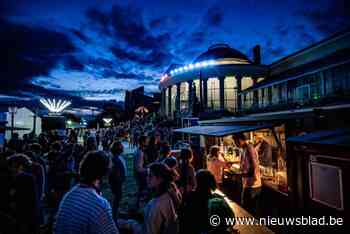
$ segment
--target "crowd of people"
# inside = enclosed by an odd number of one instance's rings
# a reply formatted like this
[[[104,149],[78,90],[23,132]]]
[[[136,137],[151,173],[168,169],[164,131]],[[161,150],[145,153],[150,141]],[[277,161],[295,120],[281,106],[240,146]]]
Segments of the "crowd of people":
[[[182,148],[177,158],[171,151],[172,138],[171,127],[155,122],[135,122],[129,121],[107,129],[84,131],[81,143],[79,139],[81,133],[71,130],[63,137],[56,132],[41,133],[37,138],[20,139],[16,133],[1,151],[0,162],[2,191],[0,201],[0,214],[2,222],[0,233],[111,233],[137,233],[152,234],[175,233],[225,233],[230,227],[223,225],[211,226],[208,217],[214,214],[224,217],[234,217],[233,212],[223,197],[214,193],[219,182],[214,170],[201,169],[194,147]],[[142,219],[133,217],[119,217],[119,208],[123,193],[123,184],[128,173],[133,173],[137,184],[136,208],[141,211]],[[127,163],[123,155],[125,146],[136,147],[133,162],[133,172],[127,172]],[[114,197],[111,203],[101,194],[101,186],[106,180]]]

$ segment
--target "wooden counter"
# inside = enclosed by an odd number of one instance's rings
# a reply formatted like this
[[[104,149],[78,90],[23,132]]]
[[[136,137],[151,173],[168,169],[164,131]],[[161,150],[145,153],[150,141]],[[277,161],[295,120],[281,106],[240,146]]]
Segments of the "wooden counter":
[[[238,233],[243,234],[271,234],[275,233],[265,226],[253,225],[242,225],[236,224],[234,227],[235,230],[238,230]],[[220,191],[218,190],[215,192],[217,193],[224,197],[225,199],[233,210],[235,215],[235,217],[243,217],[241,218],[248,217],[252,217],[253,219],[253,216],[240,206],[236,203],[232,201]]]

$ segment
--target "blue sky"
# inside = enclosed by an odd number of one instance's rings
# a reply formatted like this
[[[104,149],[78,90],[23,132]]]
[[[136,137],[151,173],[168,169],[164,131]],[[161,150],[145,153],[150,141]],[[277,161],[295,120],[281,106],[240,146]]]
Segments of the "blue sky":
[[[66,0],[3,0],[0,4],[0,51],[6,51],[0,55],[0,74],[3,85],[0,89],[0,94],[7,97],[11,96],[36,98],[40,96],[64,96],[72,98],[91,100],[123,100],[125,90],[133,89],[143,85],[148,93],[158,91],[159,78],[171,63],[190,63],[213,43],[226,43],[251,57],[253,47],[257,44],[261,45],[263,63],[267,64],[349,27],[350,18],[349,7],[345,0],[322,0],[316,1],[288,0],[282,1],[266,0],[227,0],[215,1],[211,0],[145,1],[130,1],[92,0],[86,1]]]

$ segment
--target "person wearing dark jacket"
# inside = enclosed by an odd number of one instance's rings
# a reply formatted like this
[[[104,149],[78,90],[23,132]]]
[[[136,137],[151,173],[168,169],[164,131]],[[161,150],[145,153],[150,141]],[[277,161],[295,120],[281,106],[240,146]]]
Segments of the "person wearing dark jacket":
[[[119,206],[122,196],[122,186],[125,180],[126,174],[126,164],[124,159],[122,156],[123,150],[123,146],[121,142],[120,141],[116,141],[112,143],[110,150],[113,156],[112,157],[112,168],[109,177],[109,183],[114,197],[113,200],[112,206],[113,218],[116,219],[118,215],[118,210]]]
[[[14,182],[11,194],[13,198],[12,200],[14,204],[15,208],[14,216],[16,220],[17,229],[16,233],[21,234],[35,234],[39,232],[39,200],[36,189],[35,179],[31,173],[27,173],[30,169],[32,162],[26,155],[22,154],[17,154],[8,158],[9,167],[10,167],[14,175]]]

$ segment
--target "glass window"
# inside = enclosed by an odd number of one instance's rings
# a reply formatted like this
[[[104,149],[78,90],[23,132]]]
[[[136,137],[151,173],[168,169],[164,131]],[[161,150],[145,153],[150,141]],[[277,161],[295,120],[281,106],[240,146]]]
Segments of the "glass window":
[[[334,74],[333,83],[333,88],[335,93],[339,95],[344,93],[347,81],[347,75],[346,68],[343,64],[342,66],[340,66],[333,68],[333,76]]]
[[[285,83],[282,83],[277,86],[278,92],[278,102],[279,104],[286,103],[287,101],[287,82],[283,82]]]
[[[265,88],[264,89],[264,98],[263,105],[265,108],[268,104],[269,106],[270,94],[269,96],[270,92],[269,94],[269,88],[267,87]]]
[[[175,110],[176,110],[176,103],[177,89],[176,85],[173,85],[171,88],[171,111],[170,115],[172,116],[173,115]]]
[[[168,115],[169,113],[169,89],[168,87],[165,91],[165,114]]]
[[[252,86],[253,84],[253,79],[250,77],[243,77],[241,83],[241,90],[244,90]]]
[[[280,101],[281,94],[280,93],[281,90],[280,85],[274,85],[272,88],[272,104],[278,104]]]
[[[252,91],[253,92],[249,92],[244,95],[243,96],[242,103],[242,107],[247,110],[248,109],[250,109],[253,105],[253,100],[254,92]]]
[[[265,79],[266,78],[262,77],[257,79],[257,83],[264,81]]]
[[[208,88],[207,92],[208,97],[208,101],[207,106],[208,104],[208,109],[216,110],[220,109],[220,83],[218,78],[209,78],[207,82],[207,86]]]
[[[296,98],[295,100],[299,103],[304,103],[308,101],[310,97],[310,85],[305,84],[307,85],[298,86],[296,89]]]
[[[224,108],[229,111],[231,112],[235,112],[236,110],[237,92],[236,87],[237,89],[237,82],[235,77],[226,77],[224,81]]]
[[[333,93],[333,81],[332,83],[333,77],[333,73],[331,69],[327,69],[323,74],[324,74],[325,90],[326,94],[328,95]]]
[[[180,111],[187,111],[189,107],[189,86],[188,82],[182,82],[180,85]]]
[[[258,97],[259,101],[258,99],[259,106],[260,108],[264,106],[264,89],[262,88],[263,89],[259,89],[258,92]]]
[[[194,89],[195,93],[195,95],[198,99],[199,101],[200,99],[200,83],[199,79],[195,79],[197,80],[193,80]]]
[[[317,100],[321,98],[321,92],[322,86],[321,77],[319,73],[315,73],[317,74],[311,75],[310,80],[310,95],[312,100]]]

